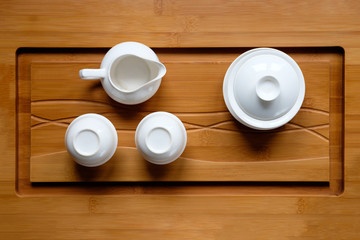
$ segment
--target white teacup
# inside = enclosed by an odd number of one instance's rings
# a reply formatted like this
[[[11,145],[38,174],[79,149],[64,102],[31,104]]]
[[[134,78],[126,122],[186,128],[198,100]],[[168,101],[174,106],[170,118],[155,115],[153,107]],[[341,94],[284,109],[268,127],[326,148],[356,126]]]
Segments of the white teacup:
[[[94,167],[99,166],[107,162],[112,157],[116,150],[118,141],[116,129],[108,119],[98,114],[84,114],[73,120],[66,131],[65,138],[65,143],[67,150],[74,159],[74,161],[81,165],[89,167]]]
[[[144,159],[154,164],[162,165],[170,163],[176,160],[183,152],[186,146],[187,138],[186,130],[182,122],[174,115],[167,112],[154,112],[143,118],[137,127],[135,135],[135,141],[137,149]]]
[[[159,87],[162,79],[166,72],[166,68],[159,60],[155,53],[150,48],[143,44],[135,42],[125,42],[117,45],[110,49],[103,58],[100,69],[82,69],[79,73],[81,79],[100,79],[104,89],[112,99],[118,102],[129,105],[142,103],[150,98],[155,94]]]

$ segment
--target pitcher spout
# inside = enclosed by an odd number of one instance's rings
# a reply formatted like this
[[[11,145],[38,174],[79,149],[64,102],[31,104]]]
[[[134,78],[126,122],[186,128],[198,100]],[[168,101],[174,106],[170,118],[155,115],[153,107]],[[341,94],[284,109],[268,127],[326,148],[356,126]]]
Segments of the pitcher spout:
[[[150,70],[150,80],[142,86],[137,90],[137,94],[146,95],[147,95],[148,92],[156,92],[160,85],[162,79],[166,73],[166,68],[162,63],[154,61],[148,60],[147,59],[148,66]]]
[[[150,82],[153,81],[160,79],[166,74],[166,68],[161,62],[157,62],[148,60],[148,64],[150,71]]]
[[[160,85],[162,78],[165,76],[166,72],[166,68],[161,62],[157,61],[150,60],[144,59],[145,62],[146,60],[149,70],[150,74],[149,81],[144,84],[137,89],[136,91],[138,91],[140,93],[145,94],[145,92],[151,92],[158,89]]]

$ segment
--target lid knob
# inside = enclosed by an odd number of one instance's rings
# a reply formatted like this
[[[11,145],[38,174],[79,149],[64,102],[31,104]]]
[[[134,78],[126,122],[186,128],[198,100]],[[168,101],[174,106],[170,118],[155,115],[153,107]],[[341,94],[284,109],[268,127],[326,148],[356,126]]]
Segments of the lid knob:
[[[258,97],[264,101],[272,101],[276,99],[279,96],[280,92],[280,86],[279,82],[275,77],[271,76],[263,76],[258,82],[256,86],[256,93]]]

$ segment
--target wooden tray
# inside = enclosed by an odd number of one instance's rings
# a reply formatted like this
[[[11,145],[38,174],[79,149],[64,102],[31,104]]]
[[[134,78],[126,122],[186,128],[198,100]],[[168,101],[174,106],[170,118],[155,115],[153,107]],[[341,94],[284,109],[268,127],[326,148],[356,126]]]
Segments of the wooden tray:
[[[301,109],[294,119],[283,127],[272,131],[257,131],[247,128],[236,122],[229,113],[223,100],[222,91],[223,78],[228,67],[235,58],[247,49],[231,48],[180,49],[170,49],[160,48],[154,50],[168,69],[158,92],[148,102],[135,106],[128,106],[119,104],[110,99],[103,90],[100,81],[87,81],[79,79],[78,71],[83,68],[98,68],[102,58],[108,49],[19,49],[18,54],[18,103],[18,154],[19,178],[29,178],[31,182],[151,182],[155,181],[186,182],[323,182],[334,185],[338,191],[342,187],[343,115],[343,52],[341,48],[288,48],[282,49],[297,61],[304,74],[306,85],[306,93],[305,100]],[[65,131],[70,122],[79,115],[91,112],[101,114],[110,119],[117,129],[119,141],[117,151],[111,160],[103,166],[95,168],[85,168],[74,163],[66,151],[64,143]],[[188,144],[182,156],[172,164],[165,166],[155,166],[144,161],[136,150],[134,140],[135,127],[143,117],[154,111],[167,111],[173,113],[183,121],[188,133]],[[29,170],[30,174],[24,173]]]
[[[300,1],[275,0],[245,1],[204,0],[192,1],[154,0],[62,1],[19,0],[15,1],[1,1],[0,78],[1,167],[0,172],[0,239],[13,240],[84,239],[88,240],[149,239],[203,240],[252,239],[282,240],[289,239],[304,240],[333,239],[360,240],[360,234],[360,80],[360,2],[355,0],[345,1],[326,0]],[[144,115],[154,110],[169,110],[176,114],[194,112],[207,112],[209,106],[226,113],[221,94],[221,83],[228,65],[241,53],[252,47],[269,47],[280,48],[297,60],[305,73],[307,92],[304,109],[324,109],[321,104],[326,104],[327,109],[323,111],[328,117],[322,132],[317,120],[300,113],[291,124],[302,123],[303,128],[292,128],[293,134],[309,130],[320,141],[319,133],[329,140],[322,156],[328,157],[328,180],[300,182],[286,181],[293,174],[298,174],[296,167],[285,173],[282,181],[163,181],[168,174],[156,166],[146,165],[146,173],[152,172],[160,180],[123,182],[95,181],[105,170],[76,168],[76,165],[66,165],[79,180],[75,182],[30,182],[31,147],[35,149],[35,125],[41,123],[30,116],[35,114],[31,99],[36,90],[31,74],[52,80],[54,76],[48,78],[45,71],[31,73],[31,69],[47,63],[58,68],[51,70],[59,80],[47,89],[43,86],[40,91],[49,93],[47,97],[69,99],[76,97],[78,93],[75,89],[69,89],[60,80],[82,83],[77,74],[80,67],[98,67],[104,53],[113,45],[126,41],[134,41],[146,44],[156,51],[169,70],[156,96],[136,109],[115,104],[103,95],[103,89],[94,82],[89,82],[86,98],[107,105],[107,109],[95,109],[99,114],[115,108],[112,120],[123,118],[124,127],[116,121],[117,129],[134,129],[137,109]],[[216,81],[207,86],[187,88],[186,95],[178,96],[179,89],[169,92],[177,81],[200,82],[201,77]],[[245,148],[256,157],[257,141],[267,141],[257,138],[251,142],[246,128],[231,122],[245,145],[255,148]],[[269,156],[273,164],[274,148],[268,148],[258,158],[238,159],[254,164]],[[186,67],[183,73],[170,64],[182,61],[191,66],[197,62],[204,62],[205,69]],[[63,138],[44,136],[48,145],[63,147]],[[187,106],[170,104],[155,99],[176,99],[192,104]],[[72,118],[94,109],[90,106],[75,109]],[[208,98],[193,99],[192,88]],[[305,154],[304,145],[294,149],[294,154]],[[63,125],[68,124],[68,119],[47,123]],[[213,85],[216,102],[208,99]],[[276,140],[278,133],[272,133],[276,136],[267,140],[268,146]],[[217,158],[223,162],[231,158],[227,155]],[[71,67],[71,72],[61,67],[60,63]],[[290,124],[278,131],[290,131]],[[68,115],[60,106],[59,115]],[[213,140],[204,136],[209,147]],[[216,117],[210,117],[211,121],[202,123],[210,125]],[[130,110],[128,117],[120,111]],[[124,130],[118,133],[126,140]],[[318,87],[309,88],[309,81]],[[191,145],[184,154],[191,154]],[[328,66],[327,74],[321,66]],[[279,162],[295,163],[284,159]],[[60,91],[68,96],[58,96]],[[200,156],[213,155],[209,152]],[[48,158],[53,164],[56,159]]]

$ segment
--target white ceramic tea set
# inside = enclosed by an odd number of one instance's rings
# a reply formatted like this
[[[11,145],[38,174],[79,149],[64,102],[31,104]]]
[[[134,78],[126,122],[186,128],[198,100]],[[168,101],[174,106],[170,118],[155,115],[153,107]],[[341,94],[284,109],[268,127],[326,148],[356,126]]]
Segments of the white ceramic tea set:
[[[240,55],[230,66],[226,73],[223,84],[223,94],[226,106],[234,118],[248,127],[259,130],[268,130],[280,127],[292,119],[300,109],[305,95],[305,84],[302,72],[296,62],[289,56],[283,52],[270,48],[256,48]],[[82,69],[79,74],[81,79],[100,79],[105,92],[114,100],[120,103],[130,105],[142,103],[152,97],[157,91],[166,72],[166,67],[161,63],[156,55],[149,47],[137,42],[124,42],[113,47],[105,55],[99,69]],[[68,151],[77,163],[84,166],[93,167],[101,165],[108,161],[116,151],[118,138],[115,127],[108,119],[98,114],[89,113],[79,116],[69,126],[65,135],[65,144]],[[183,152],[187,142],[187,136],[185,128],[180,119],[168,112],[154,112],[142,119],[136,128],[135,139],[136,148],[142,157],[153,164],[168,164],[178,159]]]

